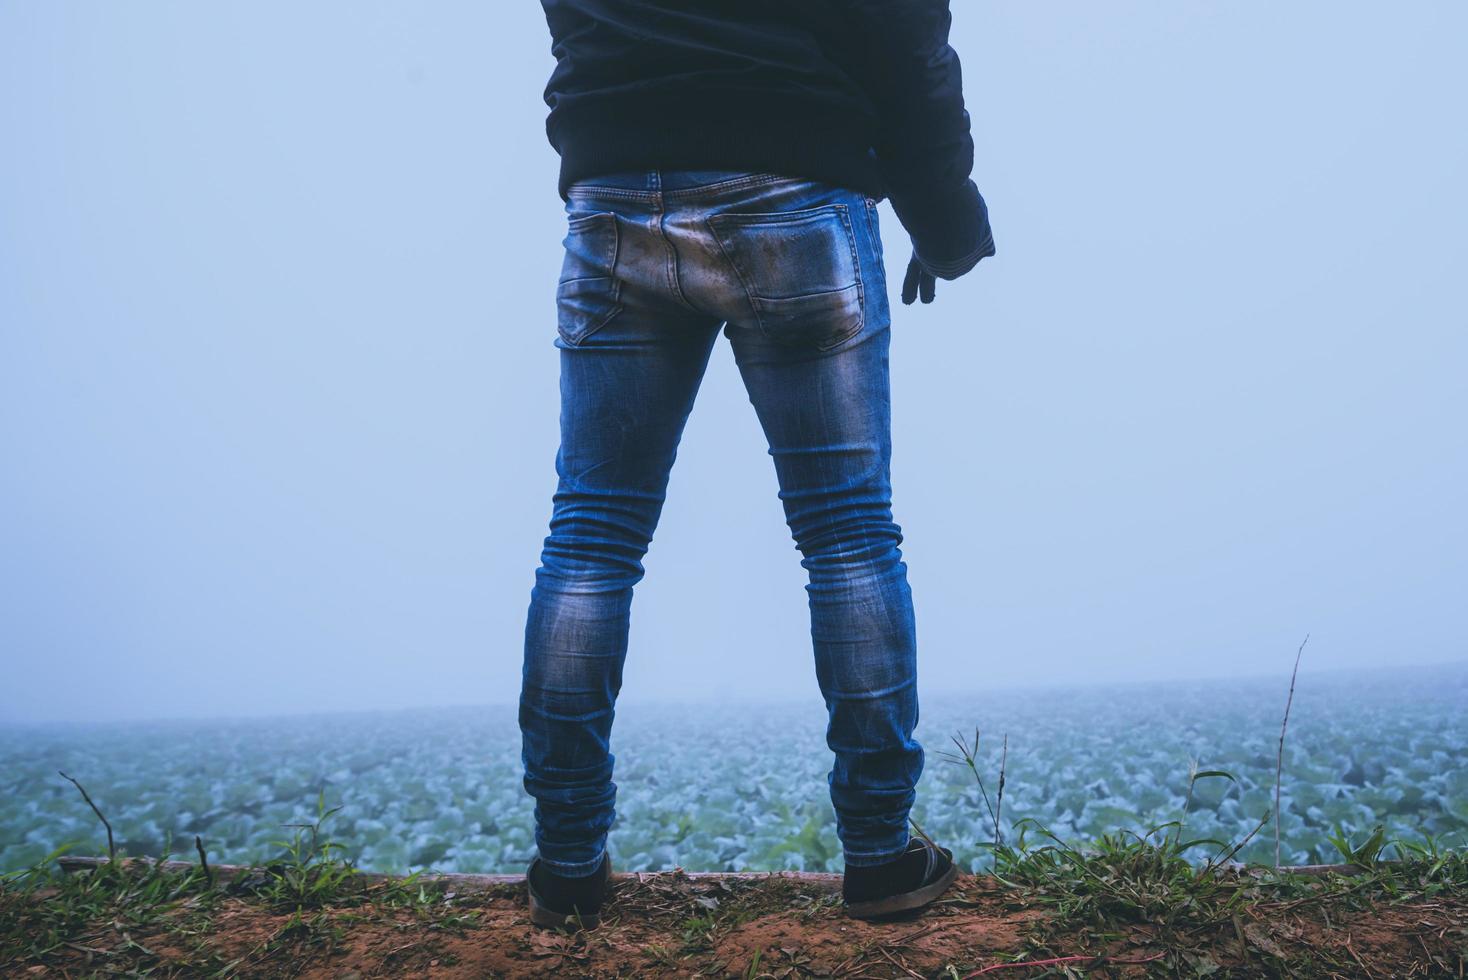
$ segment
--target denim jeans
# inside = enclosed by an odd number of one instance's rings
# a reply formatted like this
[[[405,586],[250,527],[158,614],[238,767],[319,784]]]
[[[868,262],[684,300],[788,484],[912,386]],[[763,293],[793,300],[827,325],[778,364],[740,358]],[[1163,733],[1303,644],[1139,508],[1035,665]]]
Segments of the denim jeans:
[[[598,870],[614,818],[615,786],[609,740],[627,650],[630,604],[660,514],[680,438],[720,329],[727,338],[774,460],[786,520],[805,567],[816,675],[828,712],[827,743],[835,758],[827,780],[846,863],[873,865],[900,855],[908,842],[907,821],[925,756],[913,733],[918,720],[914,611],[890,501],[889,309],[875,201],[854,191],[774,174],[656,171],[611,175],[578,183],[570,188],[565,256],[557,291],[561,408],[557,491],[527,616],[520,711],[525,789],[534,798],[537,851],[552,872],[576,877]]]

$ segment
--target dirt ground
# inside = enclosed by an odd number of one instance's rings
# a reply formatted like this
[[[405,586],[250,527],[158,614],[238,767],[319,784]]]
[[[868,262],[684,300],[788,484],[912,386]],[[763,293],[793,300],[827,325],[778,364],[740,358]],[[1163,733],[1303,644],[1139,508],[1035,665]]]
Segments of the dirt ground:
[[[1461,898],[1378,904],[1346,913],[1307,900],[1245,907],[1230,920],[1179,943],[1163,943],[1141,922],[1119,933],[1056,935],[1042,927],[1049,912],[1029,905],[989,877],[963,876],[939,903],[907,922],[867,923],[845,917],[832,883],[791,878],[693,878],[674,872],[619,877],[600,929],[573,935],[529,926],[523,885],[505,884],[417,907],[362,904],[298,915],[270,910],[248,896],[219,898],[204,920],[153,923],[146,931],[122,933],[99,921],[40,961],[0,963],[0,976],[70,977],[111,975],[289,977],[353,980],[371,977],[768,977],[929,978],[1087,976],[1463,977],[1468,956],[1468,905]]]

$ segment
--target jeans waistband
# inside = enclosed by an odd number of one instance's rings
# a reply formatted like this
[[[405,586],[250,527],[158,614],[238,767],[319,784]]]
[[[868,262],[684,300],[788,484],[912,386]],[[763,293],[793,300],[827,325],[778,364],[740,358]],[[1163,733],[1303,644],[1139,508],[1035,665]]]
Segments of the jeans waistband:
[[[644,171],[630,171],[598,175],[576,181],[571,187],[578,185],[647,192],[686,190],[760,175],[747,171],[707,170],[648,170]]]

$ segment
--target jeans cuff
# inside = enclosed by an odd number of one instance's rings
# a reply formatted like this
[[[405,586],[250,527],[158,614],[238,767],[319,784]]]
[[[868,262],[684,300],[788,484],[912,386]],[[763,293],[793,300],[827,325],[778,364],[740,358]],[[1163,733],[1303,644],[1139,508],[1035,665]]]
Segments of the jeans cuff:
[[[606,855],[604,848],[595,859],[586,862],[570,863],[555,862],[540,854],[540,861],[548,870],[561,877],[568,877],[572,878],[587,877],[599,870]]]
[[[910,834],[904,834],[902,844],[895,849],[886,849],[879,851],[853,851],[849,849],[844,849],[845,864],[850,867],[870,867],[893,861],[905,853],[910,842]]]

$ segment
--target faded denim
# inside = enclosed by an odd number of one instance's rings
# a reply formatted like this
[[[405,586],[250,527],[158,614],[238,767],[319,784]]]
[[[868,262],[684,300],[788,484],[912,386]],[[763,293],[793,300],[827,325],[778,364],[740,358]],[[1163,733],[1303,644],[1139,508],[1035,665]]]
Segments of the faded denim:
[[[681,435],[718,334],[727,336],[774,461],[787,522],[809,575],[808,594],[816,674],[828,711],[827,743],[835,758],[827,779],[846,860],[852,866],[878,864],[902,853],[924,752],[912,735],[918,720],[914,611],[890,503],[889,309],[875,201],[854,191],[772,174],[681,171],[620,174],[578,182],[570,188],[564,262],[557,290],[561,404],[558,487],[527,617],[519,714],[525,789],[535,800],[536,846],[549,869],[566,876],[597,871],[613,821],[616,790],[609,740],[626,655],[631,601],[661,510]]]

